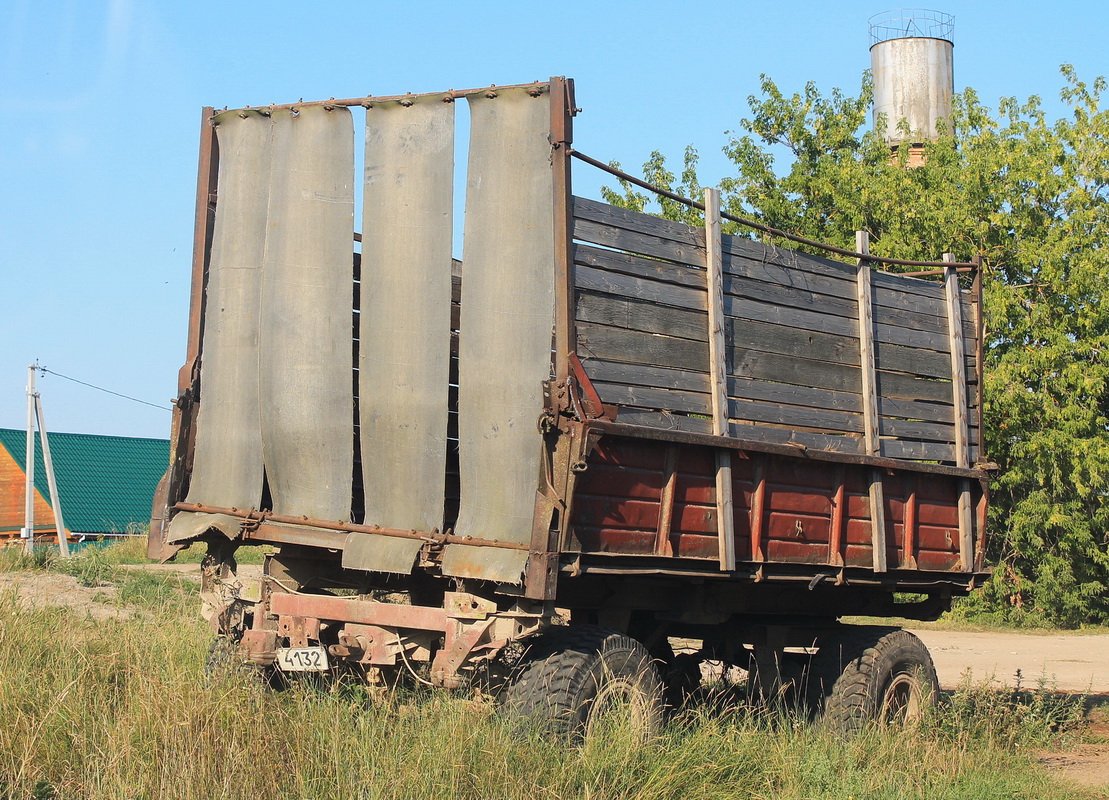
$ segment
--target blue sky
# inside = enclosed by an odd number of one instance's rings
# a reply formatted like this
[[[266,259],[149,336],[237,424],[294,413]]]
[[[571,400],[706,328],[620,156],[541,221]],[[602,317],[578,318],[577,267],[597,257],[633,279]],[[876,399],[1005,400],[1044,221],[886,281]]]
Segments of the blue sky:
[[[712,184],[728,173],[720,148],[743,116],[764,72],[790,93],[813,79],[824,92],[836,86],[854,94],[869,63],[867,19],[892,7],[878,2],[650,2],[475,3],[405,2],[159,2],[153,0],[4,0],[0,40],[0,273],[5,301],[0,319],[0,428],[24,426],[26,365],[36,359],[56,372],[167,405],[184,355],[200,108],[237,106],[526,82],[559,74],[576,78],[579,114],[575,146],[590,155],[636,168],[657,148],[676,162],[687,143],[701,150],[703,183]],[[1103,3],[1033,3],[946,2],[936,7],[955,16],[955,89],[973,86],[992,108],[1000,96],[1042,95],[1051,115],[1059,114],[1060,63],[1073,63],[1085,81],[1109,72],[1104,47],[1109,11]],[[38,381],[51,430],[157,437],[168,436],[170,415],[47,375]],[[601,177],[579,168],[577,193],[596,195]]]

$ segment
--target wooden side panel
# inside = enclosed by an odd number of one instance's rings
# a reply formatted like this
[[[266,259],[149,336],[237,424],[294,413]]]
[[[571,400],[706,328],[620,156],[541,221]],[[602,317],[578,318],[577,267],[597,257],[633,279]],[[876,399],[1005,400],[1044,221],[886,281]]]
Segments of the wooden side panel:
[[[585,199],[574,198],[575,317],[578,335],[577,352],[603,403],[617,420],[652,427],[709,432],[712,424],[705,230]],[[862,375],[855,266],[725,235],[722,239],[725,372],[730,435],[848,453],[863,453]],[[944,287],[918,279],[876,271],[872,273],[873,353],[877,410],[878,456],[953,463],[956,418]],[[964,291],[962,329],[966,354],[968,443],[973,461],[980,447],[976,311]]]

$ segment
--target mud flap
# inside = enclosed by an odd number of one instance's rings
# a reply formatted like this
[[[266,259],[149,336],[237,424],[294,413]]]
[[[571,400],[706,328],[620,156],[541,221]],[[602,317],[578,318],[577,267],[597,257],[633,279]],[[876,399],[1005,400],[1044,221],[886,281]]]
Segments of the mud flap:
[[[342,556],[342,568],[407,575],[411,572],[420,549],[424,545],[424,540],[368,533],[352,532],[346,538]]]
[[[493,581],[499,583],[518,585],[522,583],[524,574],[530,554],[528,550],[458,544],[451,544],[445,548],[442,561],[442,572],[447,575]]]

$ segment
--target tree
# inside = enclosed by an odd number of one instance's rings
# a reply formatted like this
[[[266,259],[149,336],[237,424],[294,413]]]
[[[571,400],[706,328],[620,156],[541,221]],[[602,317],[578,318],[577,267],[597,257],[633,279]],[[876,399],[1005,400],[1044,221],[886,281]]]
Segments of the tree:
[[[1109,112],[1101,108],[1105,79],[1086,84],[1064,65],[1066,116],[1049,122],[1038,99],[1003,98],[994,113],[969,89],[956,95],[953,113],[939,141],[929,145],[925,165],[906,170],[903,147],[897,157],[874,131],[863,132],[871,96],[868,76],[856,98],[835,90],[826,99],[812,83],[788,98],[764,75],[761,96],[748,98],[751,114],[723,148],[737,170],[721,184],[726,212],[853,250],[855,229],[868,230],[874,254],[919,260],[952,251],[960,260],[982,258],[986,316],[984,427],[985,450],[1001,467],[992,492],[990,559],[998,567],[981,601],[1017,619],[1040,618],[1062,626],[1109,620],[1109,305],[1109,187]],[[696,150],[686,149],[682,176],[676,180],[657,151],[643,168],[646,180],[686,195],[699,196]],[[625,183],[620,191],[606,190],[606,200],[628,207],[651,208],[648,197]],[[667,217],[694,222],[687,207],[666,200],[657,210]],[[785,156],[786,169],[778,168],[776,156]]]

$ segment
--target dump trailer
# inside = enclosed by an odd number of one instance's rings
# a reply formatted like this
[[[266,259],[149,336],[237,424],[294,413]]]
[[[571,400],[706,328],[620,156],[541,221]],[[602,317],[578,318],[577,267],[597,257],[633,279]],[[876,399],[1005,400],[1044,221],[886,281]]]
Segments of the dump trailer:
[[[637,182],[572,147],[573,82],[556,78],[531,84],[203,112],[188,347],[172,423],[171,462],[154,505],[149,555],[161,559],[204,541],[202,606],[215,634],[245,662],[284,673],[353,671],[381,684],[411,676],[448,689],[497,675],[506,706],[574,736],[614,708],[631,706],[644,730],[658,724],[666,704],[697,683],[705,659],[743,666],[765,696],[789,691],[846,724],[913,713],[936,692],[935,670],[924,646],[905,630],[840,624],[846,615],[933,619],[982,581],[989,464],[981,451],[982,319],[977,265],[953,260],[901,261],[871,256],[862,232],[854,250],[829,247],[721,213],[718,192],[680,202],[704,210],[704,225],[688,225],[573,195],[573,169],[601,170]],[[455,110],[467,105],[469,134],[464,197],[455,202]],[[238,574],[236,551],[266,545],[261,578]],[[455,208],[463,206],[461,259],[454,258]]]

